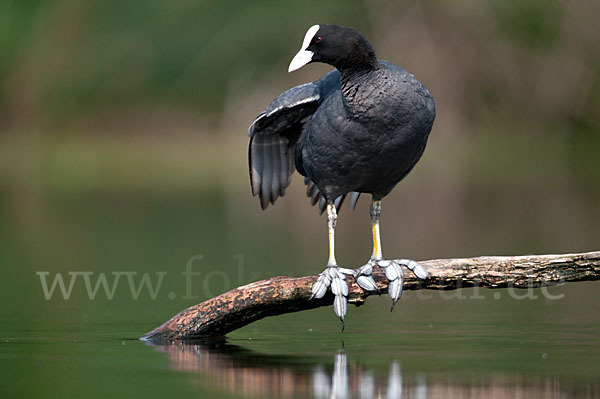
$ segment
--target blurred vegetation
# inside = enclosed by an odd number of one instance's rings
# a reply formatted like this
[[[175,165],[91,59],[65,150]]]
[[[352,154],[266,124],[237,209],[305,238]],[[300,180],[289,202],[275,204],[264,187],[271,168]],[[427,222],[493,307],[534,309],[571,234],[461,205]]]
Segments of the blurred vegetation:
[[[556,0],[487,0],[482,2],[408,1],[279,2],[275,1],[144,1],[9,1],[0,4],[0,76],[3,131],[12,126],[27,127],[63,126],[74,119],[125,108],[159,105],[183,108],[202,116],[223,113],[228,97],[242,98],[273,77],[284,80],[284,67],[298,45],[307,26],[322,21],[351,25],[366,33],[374,42],[380,55],[406,65],[410,63],[437,96],[453,94],[460,108],[451,110],[472,123],[495,116],[506,122],[521,120],[531,126],[539,123],[537,131],[558,123],[576,133],[597,132],[600,96],[598,88],[599,57],[597,39],[599,33],[594,20],[598,6],[592,1],[563,2]],[[436,87],[437,80],[444,81],[444,87]]]
[[[45,195],[78,196],[84,201],[103,193],[118,196],[153,195],[191,197],[217,190],[231,207],[259,213],[248,189],[245,154],[245,131],[255,115],[276,95],[294,85],[317,78],[330,68],[315,64],[289,75],[285,68],[300,44],[306,28],[315,23],[330,22],[357,27],[372,41],[379,56],[403,66],[427,85],[436,99],[438,115],[424,159],[392,195],[386,210],[394,222],[409,224],[415,237],[407,237],[407,247],[426,249],[425,236],[433,253],[446,253],[460,246],[460,230],[468,250],[512,251],[516,250],[589,249],[600,239],[594,221],[600,217],[600,53],[598,46],[600,5],[590,0],[568,2],[556,0],[402,1],[220,1],[55,0],[51,1],[9,0],[0,3],[0,200],[14,224],[36,223]],[[286,214],[297,210],[304,216],[316,213],[307,205],[300,180],[296,180],[287,197],[261,219],[274,224],[285,215],[303,231],[315,230]],[[493,227],[485,243],[480,235],[484,226]]]
[[[290,46],[305,28],[306,20],[297,17],[311,4],[324,20],[334,18],[350,21],[353,15],[364,15],[364,4],[357,2],[340,3],[304,2],[286,3],[274,1],[249,2],[245,1],[200,1],[178,0],[167,3],[155,0],[141,2],[133,0],[117,1],[94,0],[84,2],[68,1],[7,1],[1,5],[3,38],[0,50],[4,55],[0,69],[4,89],[3,101],[4,117],[10,120],[19,117],[41,121],[58,122],[109,108],[157,103],[191,109],[201,114],[221,111],[230,82],[241,77],[246,84],[269,76],[274,64],[282,64],[292,50]]]

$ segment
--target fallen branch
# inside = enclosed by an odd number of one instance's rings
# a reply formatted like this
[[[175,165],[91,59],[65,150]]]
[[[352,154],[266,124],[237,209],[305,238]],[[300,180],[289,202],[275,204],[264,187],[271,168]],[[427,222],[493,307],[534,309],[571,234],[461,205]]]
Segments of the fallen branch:
[[[331,305],[334,297],[329,293],[319,300],[313,299],[309,301],[311,287],[317,275],[297,278],[280,276],[252,283],[232,290],[182,311],[160,326],[144,335],[141,339],[154,341],[196,338],[206,336],[221,336],[264,317],[277,315]],[[429,271],[429,278],[425,281],[420,281],[410,271],[405,274],[404,289],[438,289],[449,290],[476,286],[490,288],[514,287],[519,288],[537,287],[575,281],[600,280],[600,251],[575,254],[496,257],[479,257],[475,258],[430,260],[419,262]],[[363,291],[350,276],[347,280],[349,287],[348,302],[359,306],[364,303],[367,297],[377,293]],[[373,275],[381,293],[387,293],[387,280],[382,270],[376,268]]]

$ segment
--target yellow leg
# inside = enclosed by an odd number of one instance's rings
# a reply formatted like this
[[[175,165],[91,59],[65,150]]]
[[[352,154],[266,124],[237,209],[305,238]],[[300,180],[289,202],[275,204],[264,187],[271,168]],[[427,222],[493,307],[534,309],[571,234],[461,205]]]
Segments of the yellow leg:
[[[334,313],[339,317],[342,322],[342,332],[344,328],[344,319],[347,312],[347,306],[348,286],[345,280],[345,275],[354,275],[354,271],[349,269],[340,268],[337,264],[335,257],[335,227],[337,220],[337,213],[334,205],[328,203],[326,208],[327,210],[327,215],[329,239],[329,260],[326,268],[318,277],[316,281],[311,288],[312,294],[310,298],[322,298],[329,287],[334,296]]]
[[[329,256],[328,265],[337,265],[335,257],[335,227],[337,220],[337,214],[336,209],[334,205],[328,204],[327,207],[328,229],[329,233]]]
[[[379,221],[381,209],[381,200],[373,200],[370,209],[370,213],[372,225],[373,247],[372,259],[377,260],[382,259],[382,253],[380,233]]]

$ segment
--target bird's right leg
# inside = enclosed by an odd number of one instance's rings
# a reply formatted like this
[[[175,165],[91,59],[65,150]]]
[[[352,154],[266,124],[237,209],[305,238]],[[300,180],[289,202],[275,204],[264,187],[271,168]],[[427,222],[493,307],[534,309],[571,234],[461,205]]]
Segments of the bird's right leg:
[[[330,286],[334,297],[334,312],[339,317],[342,322],[342,330],[344,325],[344,320],[347,310],[347,306],[348,286],[345,280],[347,274],[353,275],[354,271],[349,269],[345,269],[338,266],[335,257],[335,227],[337,220],[337,212],[334,204],[328,202],[327,207],[327,216],[329,236],[329,260],[326,268],[319,276],[317,280],[313,285],[311,298],[322,298]]]
[[[426,279],[428,275],[427,271],[419,264],[415,261],[406,259],[384,260],[382,254],[379,223],[381,210],[381,200],[373,199],[370,209],[370,213],[372,225],[373,243],[373,251],[370,259],[367,264],[360,267],[356,270],[354,275],[359,286],[365,290],[380,292],[372,276],[373,268],[377,266],[384,268],[386,276],[389,282],[388,287],[388,292],[392,300],[392,310],[402,294],[402,289],[404,277],[404,273],[401,267],[403,265],[412,271],[419,279]]]

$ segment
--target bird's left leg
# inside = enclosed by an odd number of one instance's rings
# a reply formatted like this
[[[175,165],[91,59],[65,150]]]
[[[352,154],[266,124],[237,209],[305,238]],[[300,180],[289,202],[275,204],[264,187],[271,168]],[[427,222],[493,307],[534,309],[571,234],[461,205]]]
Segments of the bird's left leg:
[[[370,208],[370,213],[372,225],[373,247],[373,251],[370,259],[366,264],[355,270],[354,274],[357,282],[361,288],[370,291],[378,291],[377,286],[371,275],[375,265],[385,268],[386,276],[389,279],[388,292],[392,300],[392,310],[401,296],[404,277],[404,273],[401,265],[405,266],[414,272],[417,277],[421,279],[426,279],[428,274],[426,270],[421,265],[414,261],[405,259],[389,260],[384,260],[382,256],[382,252],[379,223],[381,210],[381,200],[377,200],[373,199]]]
[[[329,286],[334,296],[334,312],[339,317],[342,322],[342,330],[344,325],[344,319],[347,312],[347,306],[348,286],[345,280],[347,274],[353,275],[355,271],[348,269],[342,268],[338,266],[335,257],[335,226],[337,222],[337,212],[334,204],[328,202],[327,207],[327,215],[329,239],[329,260],[326,268],[319,276],[317,280],[313,285],[311,298],[320,298],[324,296]]]

